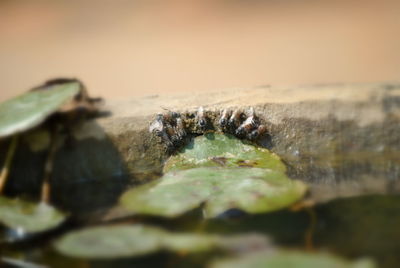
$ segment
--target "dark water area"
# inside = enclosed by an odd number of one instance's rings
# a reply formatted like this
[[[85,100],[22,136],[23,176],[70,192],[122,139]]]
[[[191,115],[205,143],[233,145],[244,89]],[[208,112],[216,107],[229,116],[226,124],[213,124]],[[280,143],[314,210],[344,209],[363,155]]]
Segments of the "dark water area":
[[[283,210],[267,214],[253,215],[247,215],[233,211],[229,212],[217,219],[209,220],[202,220],[201,209],[194,210],[174,220],[168,220],[155,217],[125,217],[113,220],[112,223],[134,224],[139,222],[146,223],[173,231],[230,235],[248,233],[257,233],[267,235],[271,240],[274,248],[285,249],[294,249],[317,252],[321,251],[328,252],[352,260],[367,257],[374,260],[381,267],[400,267],[400,257],[397,252],[400,247],[400,231],[398,227],[400,222],[400,195],[370,195],[357,197],[338,199],[300,211]],[[186,255],[163,252],[142,257],[107,260],[85,260],[65,257],[55,252],[52,246],[56,238],[69,231],[91,225],[106,224],[98,221],[105,215],[106,211],[89,214],[84,222],[81,211],[77,210],[79,217],[75,218],[73,212],[70,220],[59,228],[51,232],[22,239],[16,242],[18,234],[3,229],[1,235],[1,247],[2,264],[7,265],[1,267],[14,267],[15,263],[21,260],[25,262],[39,265],[26,267],[152,267],[205,267],[211,260],[225,255],[221,252],[216,252]]]

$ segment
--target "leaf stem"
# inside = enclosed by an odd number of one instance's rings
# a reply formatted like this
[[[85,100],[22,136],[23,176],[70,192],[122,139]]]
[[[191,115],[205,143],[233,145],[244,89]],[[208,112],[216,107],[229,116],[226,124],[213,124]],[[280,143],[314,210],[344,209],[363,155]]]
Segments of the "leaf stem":
[[[50,201],[51,188],[50,184],[51,180],[51,176],[53,171],[53,165],[56,151],[57,147],[57,142],[58,134],[56,130],[53,130],[51,134],[51,140],[49,149],[45,163],[44,168],[44,176],[42,184],[41,195],[41,201],[45,203],[49,203]]]
[[[308,229],[306,230],[305,237],[305,244],[306,250],[311,251],[315,250],[314,249],[314,247],[313,238],[315,229],[317,221],[317,217],[315,212],[313,208],[311,207],[306,207],[305,210],[309,216],[310,222]]]
[[[18,135],[14,135],[9,146],[5,160],[4,165],[0,173],[0,194],[3,193],[5,186],[9,173],[12,162],[18,143]]]

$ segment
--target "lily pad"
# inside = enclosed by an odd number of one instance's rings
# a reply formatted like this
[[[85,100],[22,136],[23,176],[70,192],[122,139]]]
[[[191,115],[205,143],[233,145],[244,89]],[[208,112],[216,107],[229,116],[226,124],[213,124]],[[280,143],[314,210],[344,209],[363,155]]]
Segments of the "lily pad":
[[[99,259],[104,259],[139,256],[148,254],[163,250],[167,250],[175,252],[197,252],[209,250],[216,248],[231,250],[232,247],[246,247],[254,246],[254,238],[248,240],[247,235],[237,236],[235,241],[228,237],[213,235],[185,233],[171,233],[155,227],[140,225],[116,225],[114,226],[107,226],[93,227],[69,233],[60,238],[55,244],[55,248],[61,253],[68,256],[80,258]],[[259,235],[258,241],[266,241],[265,236]]]
[[[132,189],[123,194],[120,201],[124,208],[135,213],[173,217],[180,215],[205,203],[204,214],[206,218],[215,217],[227,210],[237,208],[250,213],[262,213],[277,210],[288,206],[300,199],[306,191],[306,185],[300,181],[289,179],[284,173],[260,168],[212,168],[198,168],[167,173],[161,179]]]
[[[74,257],[85,258],[112,258],[134,256],[147,254],[155,251],[159,249],[161,245],[162,237],[165,234],[160,230],[154,228],[138,225],[136,226],[116,226],[94,227],[68,233],[55,243],[55,247],[62,254]]]
[[[217,236],[201,234],[184,233],[178,234],[180,233],[166,233],[163,240],[163,247],[169,250],[177,252],[199,252],[211,249],[220,246],[219,240],[224,240]]]
[[[270,252],[253,254],[241,257],[227,259],[214,262],[211,266],[211,268],[260,268],[269,267],[274,268],[279,267],[287,267],[306,268],[310,267],[339,268],[371,268],[375,267],[374,263],[368,259],[363,259],[352,262],[328,254],[318,253],[311,254],[311,253],[283,251],[284,252],[272,253]]]
[[[58,84],[50,86],[48,89],[44,90],[31,91],[0,104],[0,138],[20,133],[37,126],[45,121],[49,116],[60,108],[64,104],[73,98],[77,94],[79,93],[81,86],[79,82],[69,82],[71,83]]]
[[[184,234],[176,234],[170,233],[158,228],[140,225],[127,226],[127,225],[113,226],[94,227],[70,233],[61,238],[55,245],[56,249],[62,254],[74,257],[89,258],[112,258],[145,255],[164,249],[175,251],[195,252],[209,249],[215,246],[216,237],[208,235]]]
[[[50,205],[43,203],[34,203],[28,202],[18,199],[10,199],[0,195],[0,222],[9,228],[12,229],[18,230],[19,232],[32,233],[45,231],[56,227],[62,223],[67,216]]]
[[[164,173],[174,170],[188,169],[198,167],[247,167],[266,168],[278,171],[285,172],[286,168],[277,155],[264,148],[257,147],[246,141],[240,140],[231,135],[215,133],[208,133],[194,139],[178,154],[169,158],[164,167]]]

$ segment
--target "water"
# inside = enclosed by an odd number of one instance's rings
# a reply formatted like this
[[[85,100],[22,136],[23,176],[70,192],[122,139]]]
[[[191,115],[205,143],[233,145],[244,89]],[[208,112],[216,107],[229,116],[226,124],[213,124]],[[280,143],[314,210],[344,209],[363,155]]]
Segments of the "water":
[[[175,231],[184,231],[225,234],[230,235],[241,233],[261,233],[270,237],[274,245],[282,248],[297,249],[309,251],[327,251],[351,260],[363,257],[368,257],[374,259],[380,267],[400,267],[400,257],[397,253],[400,246],[400,231],[398,227],[400,222],[400,195],[369,195],[363,196],[337,199],[300,211],[283,210],[267,214],[255,215],[246,215],[232,211],[217,219],[211,220],[202,220],[200,208],[174,220],[169,220],[153,217],[130,217],[114,218],[113,223],[125,223],[144,222]],[[76,259],[62,256],[52,249],[53,240],[71,230],[85,226],[100,224],[108,212],[108,208],[95,206],[102,200],[100,194],[94,203],[84,202],[81,207],[78,200],[64,204],[72,213],[72,217],[66,224],[51,232],[11,243],[9,238],[16,235],[4,229],[2,231],[1,255],[3,264],[13,267],[12,263],[24,260],[23,267],[107,267],[181,267],[185,266],[202,267],[212,259],[223,253],[210,253],[183,255],[163,252],[139,258],[129,258],[105,261],[99,261]],[[104,200],[113,199],[112,192],[119,194],[123,186],[127,187],[130,182],[122,180],[107,185],[109,191],[102,191]],[[104,184],[93,184],[81,185],[81,191],[87,191],[88,201],[98,187],[104,188]]]

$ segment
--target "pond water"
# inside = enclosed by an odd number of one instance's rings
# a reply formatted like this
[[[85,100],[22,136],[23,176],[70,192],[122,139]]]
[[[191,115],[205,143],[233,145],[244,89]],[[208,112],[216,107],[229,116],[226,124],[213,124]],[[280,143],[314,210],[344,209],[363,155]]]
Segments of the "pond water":
[[[253,215],[245,215],[237,211],[229,211],[217,219],[203,221],[200,209],[194,210],[174,220],[168,220],[155,217],[124,217],[111,221],[115,223],[130,223],[145,222],[174,231],[189,231],[197,233],[216,233],[229,235],[243,233],[259,233],[267,235],[271,239],[274,246],[290,249],[298,249],[308,251],[327,251],[351,260],[363,257],[369,257],[376,261],[379,267],[398,267],[400,263],[400,257],[397,252],[400,247],[400,231],[398,227],[400,220],[400,195],[369,195],[357,197],[338,199],[300,211],[283,210],[267,214]],[[218,252],[186,255],[162,252],[139,258],[128,258],[103,261],[85,260],[66,257],[54,251],[52,244],[57,237],[71,230],[89,225],[99,224],[108,210],[88,209],[92,205],[81,206],[69,204],[69,209],[72,213],[71,219],[61,227],[49,233],[30,237],[18,241],[18,234],[2,229],[1,253],[3,264],[19,266],[18,261],[24,260],[24,267],[124,267],[146,267],[150,266],[163,267],[173,266],[178,267],[182,266],[203,267],[212,259],[219,256]],[[108,185],[111,193],[115,187],[118,191],[124,180]],[[81,189],[90,188],[91,192],[105,185],[92,185],[82,185]],[[125,186],[130,184],[125,180]],[[86,213],[81,212],[86,209]]]

